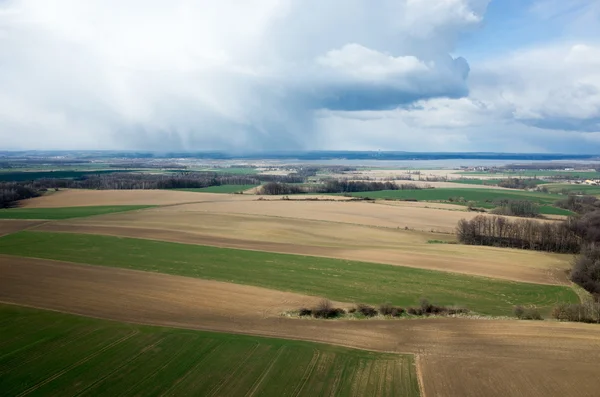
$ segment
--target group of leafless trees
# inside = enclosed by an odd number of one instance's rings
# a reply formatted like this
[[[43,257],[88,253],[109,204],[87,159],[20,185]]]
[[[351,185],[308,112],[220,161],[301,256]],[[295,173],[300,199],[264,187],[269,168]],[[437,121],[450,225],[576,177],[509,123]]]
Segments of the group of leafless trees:
[[[503,179],[496,184],[501,187],[516,189],[529,189],[537,187],[537,179],[511,178]]]
[[[390,190],[416,190],[422,188],[413,183],[399,184],[391,182],[372,182],[358,181],[336,180],[330,180],[320,184],[294,185],[278,182],[265,183],[261,188],[260,193],[267,195],[283,195],[309,193],[315,194],[322,193],[347,193]]]
[[[498,206],[491,212],[497,215],[514,216],[530,218],[534,218],[539,216],[540,212],[539,205],[534,202],[526,200],[500,200],[493,203]]]
[[[574,232],[568,222],[540,222],[528,219],[521,219],[513,220],[499,216],[489,216],[479,215],[472,219],[459,221],[457,228],[457,237],[461,243],[472,245],[482,245],[537,250],[550,252],[569,253],[579,253],[581,246],[581,239]]]
[[[34,189],[30,187],[24,186],[20,183],[8,182],[0,182],[0,208],[9,208],[15,206],[18,201],[21,200],[38,196],[40,195],[39,189]]]
[[[584,206],[578,209],[586,212],[559,222],[542,222],[529,219],[523,219],[513,220],[498,216],[486,216],[480,215],[470,220],[461,220],[457,227],[457,236],[459,241],[465,244],[507,247],[562,253],[578,254],[574,260],[570,275],[571,280],[592,294],[596,301],[600,301],[600,212],[594,204],[595,198],[588,199],[584,197],[576,199],[573,203]],[[589,309],[571,307],[563,310],[561,316],[572,316],[569,314],[563,314]],[[600,321],[600,317],[596,316],[594,321]]]

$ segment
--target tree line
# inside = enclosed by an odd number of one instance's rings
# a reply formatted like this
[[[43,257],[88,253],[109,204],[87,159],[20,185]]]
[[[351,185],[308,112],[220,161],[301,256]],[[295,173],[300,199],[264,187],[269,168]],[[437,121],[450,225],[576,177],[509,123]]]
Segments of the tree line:
[[[521,219],[513,220],[498,216],[484,216],[480,215],[470,220],[459,220],[456,231],[458,240],[464,244],[519,248],[552,252],[578,254],[573,261],[570,276],[572,281],[592,294],[596,301],[600,301],[600,210],[594,205],[586,205],[577,208],[584,212],[560,222],[541,222],[529,219]],[[593,199],[577,198],[574,203],[591,203]]]
[[[329,180],[322,184],[304,185],[294,185],[278,182],[273,182],[265,184],[260,188],[260,193],[266,195],[284,195],[310,193],[316,194],[333,193],[347,193],[390,190],[417,190],[422,188],[413,183],[402,184],[398,184],[391,182],[373,182],[357,181],[335,180]]]
[[[563,253],[578,253],[580,249],[580,238],[574,232],[568,222],[540,222],[528,219],[519,219],[513,220],[500,216],[489,216],[479,215],[470,220],[463,219],[458,222],[456,234],[461,243],[472,245],[482,245],[525,249]]]

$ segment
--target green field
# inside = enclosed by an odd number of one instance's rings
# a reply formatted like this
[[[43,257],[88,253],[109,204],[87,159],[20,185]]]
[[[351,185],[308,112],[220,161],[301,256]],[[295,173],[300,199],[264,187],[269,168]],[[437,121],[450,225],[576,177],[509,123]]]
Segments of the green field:
[[[565,197],[555,194],[550,194],[539,192],[534,192],[517,190],[481,189],[440,188],[433,189],[407,190],[390,190],[366,192],[350,193],[354,196],[363,197],[367,197],[375,199],[410,200],[446,202],[465,205],[470,201],[475,202],[475,206],[485,208],[494,208],[494,200],[526,200],[535,202],[541,206],[540,211],[543,214],[550,214],[571,215],[570,211],[552,207],[553,202]]]
[[[54,396],[95,395],[111,396],[122,395],[158,396],[163,395],[208,395],[237,396],[252,392],[261,396],[314,396],[318,395],[361,396],[377,395],[388,396],[419,396],[419,389],[412,356],[371,352],[307,342],[126,324],[16,306],[0,305],[0,389],[5,397],[28,394]]]
[[[237,193],[254,188],[259,185],[221,185],[219,186],[212,186],[204,188],[193,188],[173,189],[173,190],[194,192],[217,193]]]
[[[154,207],[146,205],[125,205],[123,206],[98,206],[76,207],[46,208],[20,208],[0,209],[0,219],[28,219],[57,220],[84,217],[142,209]]]
[[[519,304],[537,306],[546,314],[556,302],[578,302],[578,297],[572,289],[567,287],[522,283],[451,273],[396,266],[325,258],[232,249],[118,237],[77,234],[23,231],[0,238],[0,253],[132,269],[231,282],[326,297],[335,300],[350,302],[362,302],[376,305],[386,302],[402,306],[417,305],[420,299],[424,297],[439,305],[461,305],[479,313],[493,315],[511,315],[513,306]]]

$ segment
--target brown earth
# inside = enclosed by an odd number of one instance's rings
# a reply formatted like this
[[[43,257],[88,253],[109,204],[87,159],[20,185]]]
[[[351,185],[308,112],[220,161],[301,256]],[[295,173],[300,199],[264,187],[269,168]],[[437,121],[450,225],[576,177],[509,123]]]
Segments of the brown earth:
[[[452,211],[436,208],[425,208],[425,206],[403,205],[388,205],[381,203],[349,201],[345,202],[327,201],[261,200],[230,200],[208,201],[204,202],[165,207],[159,210],[177,213],[207,212],[214,214],[242,214],[293,219],[305,219],[392,228],[401,228],[448,233],[454,233],[457,223],[461,219],[471,219],[480,214],[475,212]]]
[[[0,236],[16,232],[22,230],[26,229],[31,228],[44,222],[45,221],[21,220],[14,220],[0,219]]]
[[[508,280],[547,284],[568,285],[566,271],[569,267],[570,256],[522,250],[448,244],[429,244],[429,240],[452,240],[453,236],[440,234],[300,219],[290,221],[284,218],[234,214],[213,214],[206,212],[176,212],[160,208],[148,210],[45,223],[35,229],[44,231],[101,234],[234,248],[327,257],[430,269],[491,277]]]
[[[373,350],[417,354],[426,396],[595,396],[600,387],[596,366],[600,357],[600,327],[587,324],[446,318],[411,320],[304,320],[274,316],[278,311],[315,299],[300,295],[167,275],[24,258],[0,256],[0,301],[114,320],[157,325],[308,340]]]
[[[25,208],[47,208],[93,206],[122,205],[171,205],[175,204],[217,200],[222,201],[230,199],[240,200],[249,199],[255,199],[255,197],[239,195],[233,195],[209,193],[200,193],[170,190],[89,190],[73,189],[71,190],[62,190],[52,194],[30,199],[20,201],[21,206]]]

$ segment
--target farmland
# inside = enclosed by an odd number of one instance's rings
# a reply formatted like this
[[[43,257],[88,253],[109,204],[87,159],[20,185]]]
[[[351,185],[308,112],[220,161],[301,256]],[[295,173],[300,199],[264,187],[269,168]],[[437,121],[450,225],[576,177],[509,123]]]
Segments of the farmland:
[[[298,307],[307,298],[251,287],[155,273],[41,260],[0,256],[0,301],[33,306],[120,321],[193,329],[227,332],[316,341],[377,351],[416,354],[423,381],[422,385],[425,395],[457,395],[518,396],[525,387],[531,396],[594,396],[599,384],[595,372],[600,336],[595,325],[507,320],[483,320],[459,318],[435,318],[396,321],[382,320],[348,321],[308,321],[282,317],[276,314],[286,307]]]
[[[478,313],[494,315],[510,315],[513,305],[526,303],[537,306],[542,311],[547,313],[556,302],[578,302],[577,295],[568,287],[510,282],[485,278],[386,265],[368,264],[350,261],[219,248],[135,239],[61,233],[19,232],[0,238],[0,253],[106,266],[117,267],[217,280],[326,297],[340,301],[378,304],[386,302],[404,306],[415,305],[421,297],[425,297],[439,304],[465,306]]]
[[[560,193],[567,192],[570,194],[575,194],[596,195],[596,196],[600,195],[600,186],[589,185],[577,184],[550,184],[545,187],[552,193]]]
[[[562,197],[560,195],[537,192],[510,190],[484,189],[461,189],[437,188],[435,189],[405,190],[396,190],[369,192],[351,193],[356,197],[367,197],[375,199],[404,200],[431,201],[448,202],[466,205],[469,201],[473,202],[476,206],[484,208],[492,208],[496,206],[492,202],[499,200],[525,200],[534,202],[541,205],[540,211],[542,214],[565,215],[571,214],[570,212],[559,208],[553,208],[551,205]]]
[[[569,285],[565,271],[570,265],[571,256],[531,251],[455,244],[454,229],[458,220],[479,215],[454,202],[354,201],[338,196],[261,197],[200,191],[154,190],[150,191],[62,190],[53,194],[23,201],[20,210],[41,211],[46,220],[0,219],[0,288],[0,301],[98,318],[98,320],[7,305],[18,313],[3,312],[0,322],[3,334],[18,335],[21,341],[0,342],[1,356],[4,383],[14,395],[33,387],[42,394],[119,394],[188,394],[192,392],[235,395],[253,391],[257,395],[281,395],[299,389],[307,395],[326,395],[335,384],[340,395],[418,395],[420,388],[425,395],[515,395],[527,388],[532,396],[563,395],[592,395],[598,385],[589,366],[598,359],[598,335],[593,325],[519,321],[488,316],[511,317],[514,304],[538,308],[545,318],[557,302],[579,302],[579,297]],[[423,296],[435,304],[465,306],[486,318],[428,318],[337,320],[298,319],[284,314],[302,307],[313,307],[323,298],[330,298],[337,307],[348,308],[361,301],[375,306],[386,301],[403,307],[416,305]],[[529,194],[554,197],[558,195],[479,187],[475,189],[455,189],[463,194],[476,190],[491,194]],[[90,214],[89,206],[109,207],[130,206],[135,210]],[[130,339],[102,351],[103,346],[124,337],[122,332],[136,332]],[[80,217],[52,217],[52,214],[80,211]],[[348,385],[339,382],[335,372],[341,370],[348,375]],[[33,370],[10,364],[23,359]],[[432,244],[428,241],[442,241],[453,244]],[[40,343],[26,343],[30,336]],[[331,344],[317,345],[296,340]],[[346,347],[368,349],[356,352]]]
[[[52,220],[67,219],[83,217],[138,210],[152,207],[143,205],[132,205],[128,206],[99,206],[77,207],[49,208],[20,208],[0,209],[0,219],[29,219]]]
[[[112,395],[123,394],[136,395],[189,394],[212,395],[237,395],[248,393],[267,396],[332,394],[343,395],[419,396],[419,390],[412,356],[369,352],[313,343],[218,333],[191,331],[117,323],[0,304],[2,343],[0,347],[0,387],[4,395],[34,394],[41,395]]]

